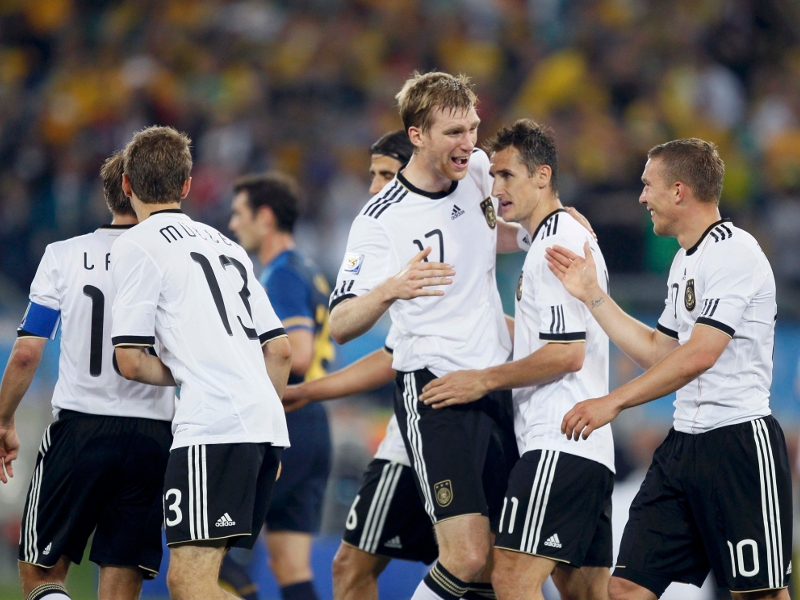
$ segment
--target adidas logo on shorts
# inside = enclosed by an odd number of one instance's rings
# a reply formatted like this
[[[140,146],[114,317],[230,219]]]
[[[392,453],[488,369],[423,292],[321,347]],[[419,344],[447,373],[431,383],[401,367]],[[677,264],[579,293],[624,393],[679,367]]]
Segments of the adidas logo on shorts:
[[[465,211],[461,209],[456,205],[454,205],[454,206],[451,213],[451,220],[455,220],[458,217],[466,213],[465,212]]]
[[[395,536],[395,537],[387,541],[384,545],[386,547],[396,549],[402,549],[402,544],[399,536]]]
[[[43,551],[43,555],[49,555],[50,552],[52,547],[52,543],[48,543],[48,544]]]
[[[223,516],[218,519],[216,523],[216,527],[223,527],[234,526],[236,523],[231,518],[227,512]]]
[[[554,534],[544,542],[544,545],[556,548],[562,548],[562,545],[557,534]]]

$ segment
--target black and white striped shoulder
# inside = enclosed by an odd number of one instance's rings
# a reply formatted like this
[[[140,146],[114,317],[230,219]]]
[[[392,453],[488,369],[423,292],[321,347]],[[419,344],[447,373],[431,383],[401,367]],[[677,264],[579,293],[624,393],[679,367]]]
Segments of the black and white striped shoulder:
[[[537,228],[532,237],[533,241],[537,239],[542,240],[546,238],[557,234],[559,227],[559,221],[561,217],[561,213],[566,213],[565,209],[559,208],[544,218]]]
[[[734,228],[730,220],[726,218],[711,224],[704,232],[693,246],[685,252],[688,257],[694,254],[707,237],[715,243],[717,243],[732,239],[734,235]]]
[[[408,190],[401,185],[399,181],[396,179],[389,184],[378,194],[370,200],[362,211],[361,215],[377,219],[388,209],[392,206],[402,201],[408,195]]]

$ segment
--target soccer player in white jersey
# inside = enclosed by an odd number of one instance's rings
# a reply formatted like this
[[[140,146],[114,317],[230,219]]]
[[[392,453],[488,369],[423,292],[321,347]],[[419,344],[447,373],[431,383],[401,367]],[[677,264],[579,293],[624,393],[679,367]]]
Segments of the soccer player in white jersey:
[[[548,268],[544,248],[556,243],[576,251],[589,244],[603,288],[607,286],[607,272],[600,249],[589,231],[563,209],[557,193],[557,156],[554,138],[548,129],[529,120],[521,120],[501,130],[485,145],[492,158],[493,194],[498,200],[502,219],[521,224],[530,235],[532,242],[516,289],[514,361],[486,369],[453,372],[426,385],[421,400],[436,409],[476,401],[494,390],[513,389],[515,430],[521,457],[511,474],[496,542],[492,583],[500,600],[524,598],[543,600],[542,585],[551,574],[563,597],[605,599],[612,560],[611,503],[614,475],[614,450],[610,425],[599,429],[591,439],[575,444],[559,433],[562,414],[588,395],[608,394],[608,338],[582,303],[570,295]]]
[[[438,73],[412,76],[398,95],[401,117],[415,150],[412,159],[396,179],[370,200],[352,225],[346,254],[331,301],[331,334],[340,344],[366,332],[388,309],[398,333],[392,364],[398,372],[395,399],[396,414],[416,476],[425,509],[435,526],[439,547],[439,561],[416,590],[414,600],[460,598],[485,565],[491,545],[482,475],[492,424],[488,412],[499,405],[490,400],[446,410],[431,410],[417,399],[428,381],[455,370],[503,364],[512,348],[495,282],[495,253],[519,250],[520,228],[497,220],[487,156],[475,147],[479,119],[475,110],[476,98],[465,77]]]
[[[769,407],[776,310],[775,282],[769,262],[753,236],[720,217],[718,206],[725,167],[714,145],[698,139],[681,139],[651,148],[642,178],[645,187],[638,201],[650,211],[656,235],[676,237],[681,247],[670,270],[664,310],[654,330],[625,314],[598,283],[593,257],[587,246],[582,253],[558,246],[547,250],[549,265],[571,293],[584,302],[614,343],[647,372],[611,393],[579,403],[564,416],[561,429],[568,437],[588,439],[625,409],[677,391],[673,428],[655,453],[651,467],[631,507],[609,593],[612,600],[644,600],[659,597],[672,581],[688,582],[700,586],[712,568],[718,585],[730,589],[735,599],[790,598],[786,589],[791,571],[792,515],[790,468],[783,434]]]
[[[217,584],[220,564],[228,546],[251,547],[261,529],[278,470],[282,448],[290,445],[280,396],[287,382],[291,361],[291,346],[263,288],[254,276],[250,260],[242,248],[211,227],[192,220],[179,209],[190,188],[191,157],[188,138],[169,127],[151,127],[137,133],[125,149],[123,187],[139,219],[139,225],[119,237],[112,247],[112,276],[117,293],[113,308],[112,340],[121,371],[126,378],[148,383],[160,383],[170,372],[181,389],[173,424],[173,441],[164,482],[164,521],[171,554],[167,581],[172,599],[230,598]],[[143,351],[158,340],[164,348],[159,359]]]
[[[23,514],[19,553],[19,572],[23,592],[29,600],[57,600],[69,597],[64,587],[70,563],[80,563],[88,538],[94,532],[90,559],[100,565],[99,599],[138,599],[143,579],[156,576],[161,562],[162,485],[172,437],[169,424],[174,412],[174,388],[152,386],[128,381],[117,372],[111,340],[111,306],[115,298],[110,271],[110,253],[113,242],[138,221],[122,189],[122,154],[115,154],[104,163],[101,173],[105,198],[113,216],[113,221],[91,233],[48,245],[31,286],[30,300],[0,387],[0,456],[10,477],[19,445],[14,425],[14,413],[31,382],[48,339],[53,339],[61,325],[59,373],[51,402],[56,421],[45,430]],[[170,386],[175,384],[168,376],[163,383]],[[0,480],[8,481],[0,467]]]

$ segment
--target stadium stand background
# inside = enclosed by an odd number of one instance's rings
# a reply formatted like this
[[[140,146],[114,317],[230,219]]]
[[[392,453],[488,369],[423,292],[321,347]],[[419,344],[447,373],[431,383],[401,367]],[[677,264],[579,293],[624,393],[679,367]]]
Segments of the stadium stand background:
[[[242,173],[274,168],[296,175],[304,191],[304,216],[297,233],[298,243],[334,278],[353,216],[366,199],[368,147],[380,134],[400,126],[392,98],[413,69],[464,72],[473,77],[480,100],[481,138],[517,117],[533,117],[553,127],[558,140],[561,198],[590,217],[611,269],[612,294],[647,320],[654,321],[663,301],[666,274],[677,243],[654,237],[648,215],[636,204],[646,152],[652,145],[678,137],[696,136],[716,142],[727,165],[721,212],[755,235],[772,261],[779,286],[779,312],[773,406],[796,452],[800,407],[794,383],[800,349],[800,192],[800,4],[787,0],[308,0],[293,1],[139,0],[0,0],[0,360],[6,361],[32,278],[46,243],[89,231],[108,219],[97,174],[102,160],[146,124],[170,124],[190,134],[195,158],[192,192],[184,207],[191,215],[226,230],[233,179]],[[363,467],[380,438],[390,409],[386,393],[330,404],[336,447],[335,477],[329,488],[325,527],[332,536],[340,530]],[[25,450],[14,485],[0,487],[0,583],[13,591],[18,519],[38,437],[49,418],[48,401],[57,368],[57,346],[50,343],[44,365],[19,415]],[[669,398],[626,415],[615,424],[623,475],[644,465],[671,417]],[[500,258],[499,281],[508,313],[522,256]],[[382,328],[339,349],[338,367],[382,343]],[[617,384],[637,374],[629,360],[614,354],[612,380]]]

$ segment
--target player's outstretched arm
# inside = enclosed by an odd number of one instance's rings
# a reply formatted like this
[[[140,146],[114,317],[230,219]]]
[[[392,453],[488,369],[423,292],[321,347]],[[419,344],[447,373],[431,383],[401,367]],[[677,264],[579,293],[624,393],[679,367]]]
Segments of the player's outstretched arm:
[[[358,337],[370,330],[396,300],[407,300],[425,296],[442,296],[445,292],[431,287],[451,284],[455,272],[449,264],[436,262],[424,262],[431,251],[431,247],[427,247],[412,258],[398,274],[386,280],[364,295],[348,299],[336,305],[330,313],[330,334],[336,342],[342,344]]]
[[[283,403],[287,413],[299,409],[311,402],[323,401],[368,392],[391,382],[395,377],[396,373],[392,367],[392,357],[386,350],[380,349],[338,371],[317,379],[292,386],[288,386],[283,398]]]
[[[440,408],[475,401],[492,391],[504,389],[511,389],[543,384],[569,373],[578,371],[582,368],[585,355],[585,342],[549,343],[527,357],[483,370],[469,370],[453,372],[432,381],[424,387],[420,400],[436,408]]]
[[[601,287],[597,280],[595,264],[588,241],[584,246],[585,258],[559,245],[546,249],[546,256],[550,270],[558,277],[569,293],[584,303],[589,309],[596,320],[614,343],[635,362],[644,369],[650,368],[678,346],[678,341],[644,324],[625,313]]]
[[[0,388],[0,481],[7,483],[9,477],[13,477],[13,467],[12,463],[17,457],[20,446],[15,427],[14,415],[19,404],[29,387],[41,360],[46,338],[34,337],[23,337],[16,340],[10,355]]]
[[[262,348],[266,367],[270,380],[279,398],[283,397],[291,370],[292,362],[292,347],[286,334],[271,339],[264,344]]]
[[[561,431],[569,438],[577,440],[582,436],[584,440],[595,430],[613,420],[622,410],[648,402],[674,392],[695,379],[714,365],[732,338],[718,329],[700,324],[694,328],[690,339],[683,345],[673,351],[645,373],[603,397],[584,401],[577,404],[563,418]]]
[[[147,352],[143,346],[116,346],[115,353],[120,372],[126,379],[157,386],[175,386],[176,384],[171,372],[158,357]]]

